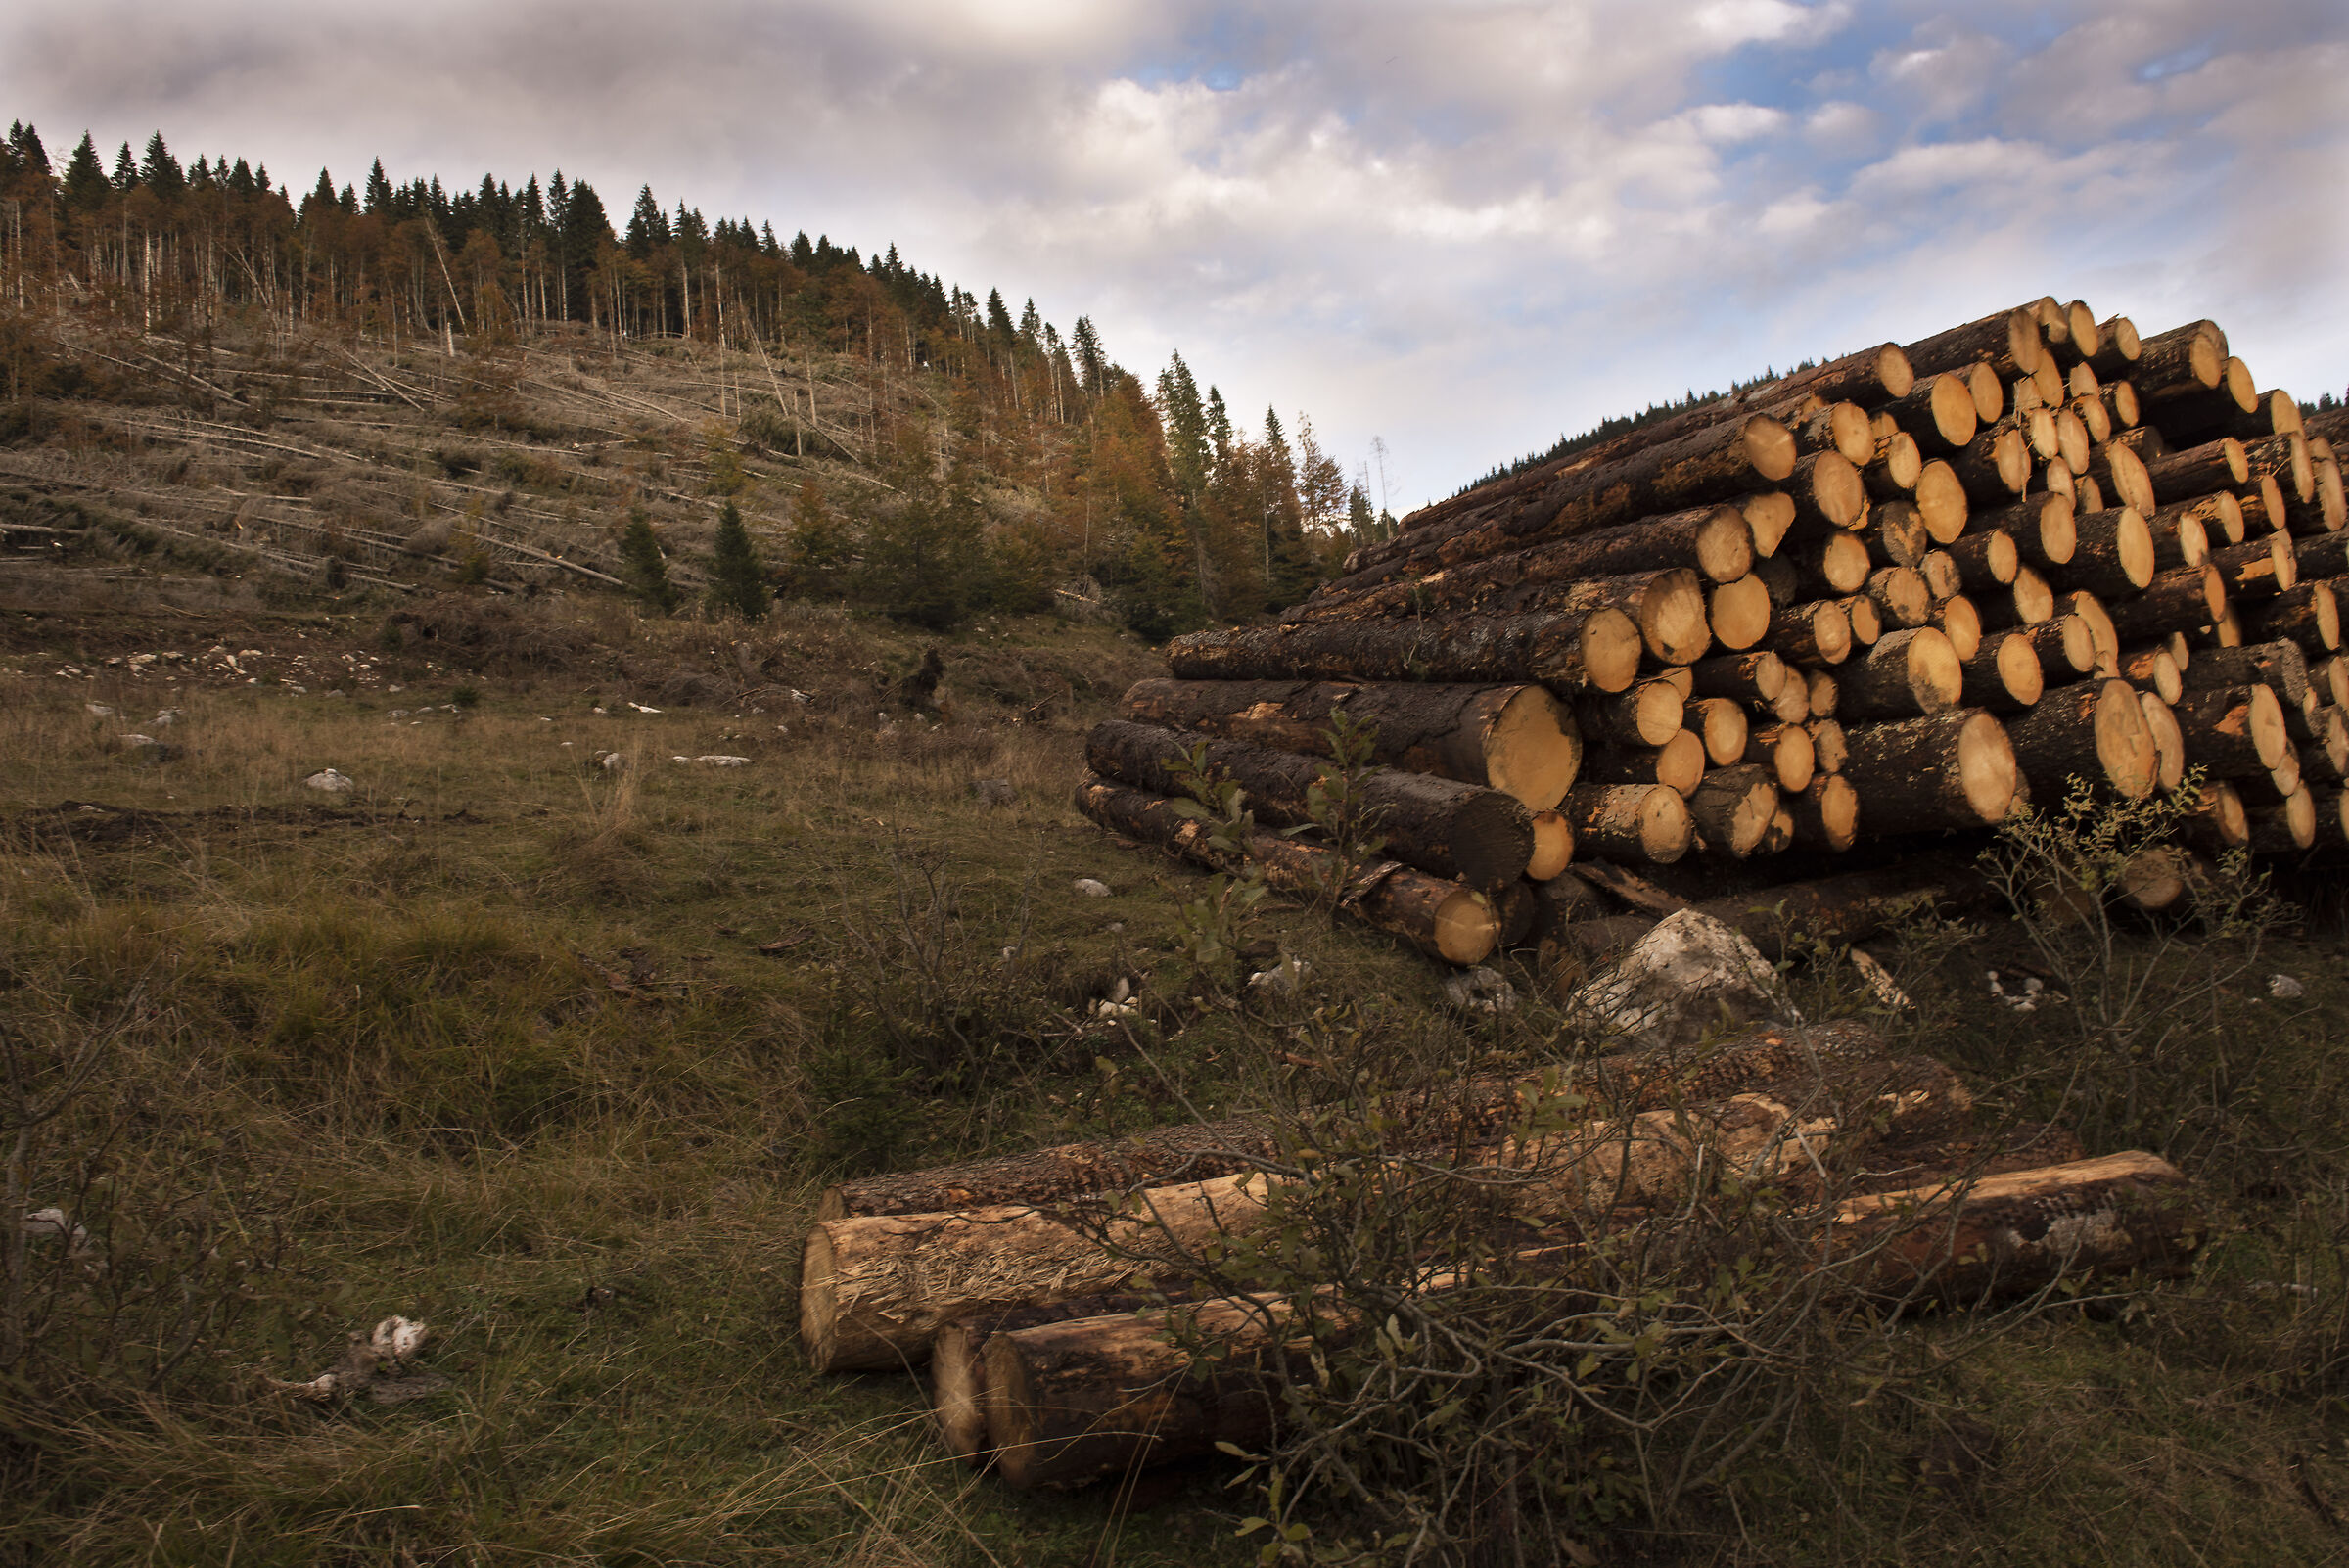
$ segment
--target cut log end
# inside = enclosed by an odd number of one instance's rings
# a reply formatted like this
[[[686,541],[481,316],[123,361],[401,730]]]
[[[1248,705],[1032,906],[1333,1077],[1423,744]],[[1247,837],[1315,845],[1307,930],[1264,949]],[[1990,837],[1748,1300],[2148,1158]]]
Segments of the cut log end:
[[[985,1401],[984,1331],[974,1325],[955,1323],[942,1328],[933,1340],[931,1362],[932,1412],[944,1447],[953,1456],[968,1461],[976,1459],[988,1450],[987,1410]]]
[[[1760,576],[1749,575],[1735,581],[1715,586],[1710,599],[1709,636],[1730,650],[1742,650],[1753,647],[1769,629],[1773,611],[1767,587]],[[1672,660],[1676,663],[1689,663],[1704,653],[1701,643],[1688,658]]]
[[[1501,919],[1490,899],[1465,888],[1443,900],[1434,917],[1434,941],[1440,956],[1452,963],[1466,967],[1483,962],[1500,943]]]
[[[1562,874],[1574,857],[1575,840],[1572,825],[1565,813],[1555,810],[1533,813],[1531,822],[1534,838],[1534,848],[1525,869],[1525,877],[1538,882],[1549,881]]]
[[[1530,811],[1553,808],[1573,785],[1580,764],[1581,745],[1572,716],[1554,696],[1543,688],[1528,686],[1515,691],[1493,719],[1485,740],[1486,782],[1490,787],[1519,799]]]
[[[1798,444],[1792,432],[1776,420],[1758,415],[1748,419],[1742,431],[1744,451],[1754,471],[1765,480],[1774,483],[1785,479],[1792,474],[1798,458]]]

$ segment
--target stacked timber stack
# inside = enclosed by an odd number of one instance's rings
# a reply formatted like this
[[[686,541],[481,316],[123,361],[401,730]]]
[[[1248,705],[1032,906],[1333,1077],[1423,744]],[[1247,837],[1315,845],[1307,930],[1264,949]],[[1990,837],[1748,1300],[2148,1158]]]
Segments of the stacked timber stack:
[[[1588,1236],[1687,1223],[1687,1194],[1708,1171],[1731,1170],[1784,1188],[1789,1251],[1764,1263],[1802,1276],[1832,1268],[1835,1294],[1855,1300],[1987,1300],[2044,1289],[2057,1278],[2178,1268],[2205,1228],[2178,1172],[2146,1153],[2088,1159],[2068,1132],[2041,1125],[1978,1128],[1966,1086],[1931,1058],[1896,1058],[1866,1026],[1841,1022],[1798,1033],[1767,1028],[1706,1047],[1635,1053],[1569,1064],[1541,1078],[1477,1081],[1381,1102],[1378,1144],[1358,1157],[1293,1157],[1270,1119],[1246,1117],[849,1182],[828,1191],[805,1246],[798,1308],[803,1345],[818,1371],[927,1369],[939,1433],[952,1453],[1024,1488],[1076,1486],[1269,1436],[1280,1408],[1279,1386],[1303,1360],[1288,1332],[1296,1298],[1219,1291],[1212,1258],[1252,1234],[1310,1224],[1316,1180],[1356,1192],[1391,1152],[1414,1185],[1441,1160],[1508,1205],[1516,1242],[1498,1258],[1469,1266],[1440,1252],[1401,1261],[1412,1293],[1429,1296],[1506,1278],[1516,1289],[1572,1289]],[[1328,1332],[1345,1339],[1358,1313],[1336,1287],[1320,1287],[1311,1304]],[[1558,1128],[1550,1097],[1564,1089],[1585,1121]]]
[[[2143,338],[2130,321],[2047,299],[1906,346],[1885,345],[1740,392],[1420,511],[1277,623],[1175,638],[1169,676],[1136,684],[1123,719],[1095,731],[1079,806],[1104,827],[1213,863],[1206,833],[1171,807],[1173,762],[1202,739],[1269,825],[1302,823],[1335,714],[1375,729],[1386,860],[1359,882],[1349,908],[1454,964],[1554,927],[1577,904],[1552,882],[1572,862],[1773,861],[1768,881],[1819,876],[1857,842],[1998,824],[2022,801],[2058,805],[2078,781],[2124,800],[2205,780],[2196,826],[2205,846],[2282,853],[2349,840],[2349,667],[2338,653],[2349,552],[2335,413],[2308,429],[2289,394],[2263,390],[2207,320]],[[1332,849],[1267,832],[1261,858],[1274,884],[1320,885]]]

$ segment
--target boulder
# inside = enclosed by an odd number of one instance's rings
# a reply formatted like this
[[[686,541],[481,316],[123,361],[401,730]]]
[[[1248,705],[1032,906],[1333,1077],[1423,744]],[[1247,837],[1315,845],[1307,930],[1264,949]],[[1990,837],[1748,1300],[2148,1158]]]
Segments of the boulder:
[[[1774,970],[1746,937],[1722,921],[1692,908],[1667,916],[1617,962],[1572,993],[1567,1010],[1597,1033],[1643,1047],[1678,1047],[1695,1043],[1712,1031],[1788,1010],[1787,998]]]

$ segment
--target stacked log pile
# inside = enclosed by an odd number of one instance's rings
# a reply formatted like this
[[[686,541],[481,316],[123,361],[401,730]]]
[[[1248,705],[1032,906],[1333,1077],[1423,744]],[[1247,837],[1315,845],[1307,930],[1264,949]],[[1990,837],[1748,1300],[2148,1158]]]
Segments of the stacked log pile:
[[[1432,1167],[1451,1168],[1503,1203],[1512,1238],[1497,1261],[1467,1269],[1448,1255],[1405,1261],[1407,1291],[1426,1297],[1487,1281],[1492,1270],[1567,1289],[1593,1233],[1686,1224],[1691,1187],[1718,1175],[1779,1187],[1795,1243],[1762,1265],[1801,1278],[1831,1268],[1833,1293],[1857,1299],[1976,1301],[2037,1291],[2061,1278],[2180,1268],[2202,1229],[2179,1173],[2148,1154],[2085,1159],[2075,1138],[2044,1125],[1980,1128],[1965,1084],[1931,1058],[1896,1058],[1866,1026],[1841,1022],[1798,1033],[1768,1027],[1707,1048],[1642,1051],[1577,1063],[1539,1078],[1475,1081],[1382,1101],[1375,1147],[1303,1157],[1267,1118],[1248,1117],[845,1183],[827,1192],[804,1250],[799,1309],[803,1346],[819,1371],[926,1369],[939,1434],[951,1453],[1023,1488],[1074,1486],[1268,1436],[1281,1384],[1301,1359],[1288,1331],[1298,1300],[1218,1285],[1215,1260],[1253,1234],[1305,1223],[1317,1180],[1350,1190],[1384,1164],[1420,1182]],[[1357,1314],[1339,1286],[1319,1286],[1312,1306],[1342,1339]]]
[[[2205,844],[2274,853],[2349,843],[2349,666],[2339,652],[2349,558],[2336,412],[2308,424],[2285,392],[2262,390],[2208,320],[2142,337],[2129,320],[2046,299],[1905,346],[1885,345],[1737,392],[1422,510],[1277,623],[1175,638],[1168,677],[1141,681],[1094,738],[1079,806],[1106,828],[1214,863],[1205,836],[1160,804],[1175,791],[1166,763],[1203,738],[1269,822],[1297,823],[1334,714],[1376,729],[1378,761],[1430,787],[1384,786],[1381,854],[1347,904],[1369,922],[1453,963],[1474,963],[1510,939],[1567,862],[1742,862],[1746,881],[1816,878],[1861,842],[1999,824],[2020,802],[2058,805],[2078,781],[2129,801],[2201,777]],[[1329,851],[1292,836],[1273,881],[1313,882]]]

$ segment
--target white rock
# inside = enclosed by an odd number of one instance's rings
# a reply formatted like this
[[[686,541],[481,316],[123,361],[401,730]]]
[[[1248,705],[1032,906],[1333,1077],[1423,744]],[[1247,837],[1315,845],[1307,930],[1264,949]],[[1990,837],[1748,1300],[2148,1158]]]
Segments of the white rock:
[[[115,711],[112,706],[93,702],[85,703],[85,709],[91,715],[101,718],[113,717]]]
[[[1093,878],[1078,878],[1073,884],[1075,892],[1087,898],[1107,898],[1112,896],[1112,890],[1105,884]]]
[[[151,728],[166,728],[177,722],[182,715],[182,711],[174,709],[165,709],[159,712],[151,722]]]
[[[1597,1031],[1647,1046],[1679,1046],[1693,1043],[1724,1023],[1740,1024],[1785,1008],[1788,1002],[1774,971],[1746,937],[1725,923],[1694,909],[1683,909],[1664,919],[1615,964],[1576,992],[1567,1007]]]
[[[1292,956],[1286,956],[1281,964],[1252,975],[1247,984],[1249,990],[1270,995],[1288,997],[1296,995],[1302,989],[1304,981],[1313,974],[1313,966]]]
[[[740,767],[748,765],[752,760],[747,757],[717,754],[698,756],[694,760],[697,763],[721,767]]]
[[[2267,983],[2269,996],[2280,999],[2296,999],[2305,995],[2305,987],[2292,976],[2279,973],[2270,976]]]
[[[1098,1000],[1093,1004],[1092,1011],[1095,1017],[1110,1020],[1139,1017],[1140,1009],[1137,1004]]]
[[[625,768],[628,761],[624,755],[617,752],[603,752],[596,755],[596,760],[601,767],[608,772],[617,772]]]
[[[141,733],[125,733],[120,736],[121,743],[127,747],[132,747],[157,744],[154,737]]]
[[[354,787],[354,781],[332,766],[308,777],[304,781],[307,788],[332,793],[347,792]]]
[[[1447,978],[1443,988],[1448,1004],[1460,1010],[1496,1014],[1513,1010],[1518,1001],[1512,983],[1489,967],[1479,966]]]

